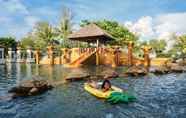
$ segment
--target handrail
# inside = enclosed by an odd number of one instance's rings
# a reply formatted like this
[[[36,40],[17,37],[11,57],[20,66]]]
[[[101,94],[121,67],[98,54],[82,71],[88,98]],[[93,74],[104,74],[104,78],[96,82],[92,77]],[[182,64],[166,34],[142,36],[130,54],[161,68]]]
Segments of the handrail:
[[[96,48],[88,48],[87,47],[86,52],[82,53],[78,58],[69,64],[70,65],[71,65],[75,64],[75,66],[77,62],[80,62],[90,56],[97,51]]]

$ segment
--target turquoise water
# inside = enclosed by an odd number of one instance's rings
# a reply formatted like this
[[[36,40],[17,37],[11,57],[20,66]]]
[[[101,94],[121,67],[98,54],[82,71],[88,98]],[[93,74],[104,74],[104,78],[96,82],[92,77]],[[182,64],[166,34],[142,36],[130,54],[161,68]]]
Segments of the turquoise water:
[[[122,104],[112,105],[102,100],[98,99],[86,92],[83,88],[83,84],[85,81],[76,82],[65,84],[58,86],[52,90],[45,93],[41,95],[32,97],[24,98],[20,98],[12,100],[5,97],[8,95],[7,90],[18,83],[24,79],[31,79],[35,75],[39,75],[44,78],[54,81],[61,81],[68,75],[76,73],[100,74],[114,69],[102,66],[96,67],[90,67],[74,69],[67,69],[59,65],[54,67],[45,65],[31,65],[13,64],[11,65],[0,65],[0,96],[4,96],[4,99],[0,100],[0,118],[184,118],[186,114],[186,73],[178,74],[173,74],[175,73],[160,76],[156,76],[152,74],[148,76],[142,77],[131,77],[112,79],[111,82],[115,85],[119,87],[127,90],[134,94],[138,99],[136,102],[128,104]],[[124,72],[124,68],[116,68],[115,71],[122,73]]]

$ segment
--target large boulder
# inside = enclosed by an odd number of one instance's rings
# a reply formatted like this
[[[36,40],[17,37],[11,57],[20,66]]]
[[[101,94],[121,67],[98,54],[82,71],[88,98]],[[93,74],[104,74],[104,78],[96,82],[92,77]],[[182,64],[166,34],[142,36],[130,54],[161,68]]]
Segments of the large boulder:
[[[104,73],[93,75],[91,75],[90,78],[91,80],[95,80],[106,79],[110,79],[119,77],[119,74],[117,72],[113,71],[109,73],[102,72]]]
[[[53,87],[48,81],[39,79],[33,79],[31,80],[27,80],[23,81],[17,86],[12,88],[7,92],[15,94],[14,95],[14,97],[23,96],[29,96],[41,94],[47,91],[48,90],[52,89]]]
[[[175,62],[181,66],[186,66],[186,59],[182,60],[184,59],[179,59],[175,61]]]
[[[167,64],[167,69],[168,67],[171,72],[175,72],[180,73],[185,71],[185,67],[181,65],[180,65],[177,63],[169,63],[171,64]]]
[[[133,66],[129,68],[125,73],[126,75],[133,76],[143,76],[147,74],[148,72],[146,68],[142,66]]]
[[[165,66],[154,66],[156,67],[152,67],[150,70],[151,73],[158,74],[166,74],[170,72],[169,68],[168,68]]]
[[[88,74],[71,74],[66,77],[65,78],[66,81],[71,81],[69,82],[76,81],[84,80],[90,77],[90,75]]]
[[[113,71],[113,72],[108,73],[104,75],[104,79],[116,78],[120,76],[119,75],[117,72]]]
[[[186,66],[183,66],[184,70],[183,68],[183,72],[186,72]]]
[[[90,80],[97,80],[104,79],[104,75],[100,74],[95,74],[97,75],[92,75],[90,76]]]
[[[111,69],[107,69],[102,71],[98,74],[100,75],[96,75],[101,77],[99,78],[106,79],[110,79],[119,77],[119,75],[115,70]]]

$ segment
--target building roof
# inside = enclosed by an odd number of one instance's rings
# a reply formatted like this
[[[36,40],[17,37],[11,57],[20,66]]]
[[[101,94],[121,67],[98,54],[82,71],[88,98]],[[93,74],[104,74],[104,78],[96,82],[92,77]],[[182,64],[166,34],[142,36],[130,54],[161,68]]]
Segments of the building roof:
[[[0,48],[5,48],[5,46],[1,45],[0,44]]]
[[[114,38],[104,30],[99,27],[95,24],[91,23],[93,24],[90,24],[82,28],[78,31],[71,34],[70,34],[68,38],[71,40],[75,40],[87,42],[96,42],[96,40],[99,40],[99,42],[104,42],[114,40]]]

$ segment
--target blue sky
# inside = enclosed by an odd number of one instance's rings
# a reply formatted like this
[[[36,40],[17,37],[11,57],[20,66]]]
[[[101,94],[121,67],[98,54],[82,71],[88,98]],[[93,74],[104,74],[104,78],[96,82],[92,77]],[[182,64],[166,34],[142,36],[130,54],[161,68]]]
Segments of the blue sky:
[[[186,32],[186,30],[183,26],[184,21],[186,18],[186,0],[0,0],[0,22],[1,26],[0,31],[0,36],[15,36],[18,40],[26,34],[26,33],[31,31],[35,23],[39,21],[47,21],[55,25],[58,23],[63,7],[67,7],[71,9],[74,17],[73,22],[77,25],[81,20],[86,19],[92,19],[90,20],[99,19],[108,19],[115,20],[119,22],[127,27],[132,31],[136,33],[145,38],[160,36],[164,33],[164,35],[173,32],[178,33],[182,33]],[[144,34],[148,35],[145,37]]]

